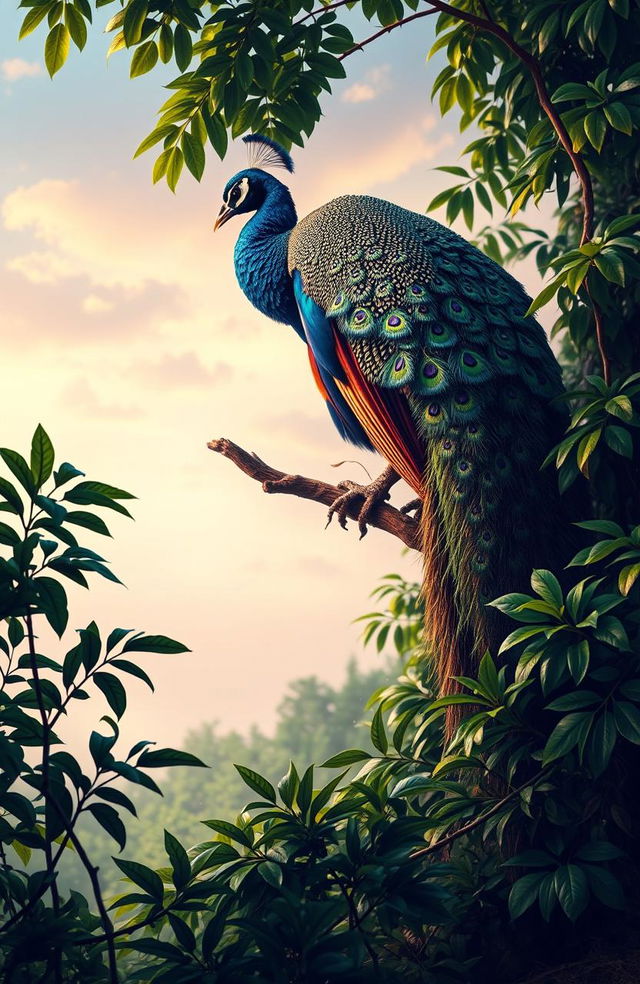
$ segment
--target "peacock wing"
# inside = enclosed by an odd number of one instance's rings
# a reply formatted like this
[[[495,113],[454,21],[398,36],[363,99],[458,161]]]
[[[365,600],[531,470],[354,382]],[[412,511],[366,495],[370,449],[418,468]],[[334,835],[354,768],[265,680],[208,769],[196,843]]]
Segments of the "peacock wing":
[[[432,542],[424,548],[428,569],[432,554],[433,579],[449,578],[456,601],[458,625],[486,622],[485,601],[520,581],[533,564],[544,567],[551,551],[544,551],[550,524],[539,521],[541,497],[553,500],[552,480],[538,475],[543,455],[562,429],[563,417],[549,402],[562,391],[560,370],[536,319],[524,317],[529,300],[519,283],[469,243],[435,221],[369,196],[346,196],[333,201],[303,219],[292,232],[289,243],[289,266],[311,353],[373,445],[412,486],[430,498]]]

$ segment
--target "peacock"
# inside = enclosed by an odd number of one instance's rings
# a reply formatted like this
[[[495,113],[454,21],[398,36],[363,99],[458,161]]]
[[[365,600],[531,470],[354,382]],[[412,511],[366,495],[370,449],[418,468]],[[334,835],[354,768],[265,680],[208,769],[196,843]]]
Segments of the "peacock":
[[[361,495],[360,531],[366,530],[366,516],[401,476],[420,499],[419,521],[422,535],[427,643],[433,655],[442,691],[451,686],[452,676],[473,672],[486,648],[494,650],[504,632],[500,614],[487,604],[502,593],[525,589],[532,569],[567,562],[567,523],[553,474],[540,468],[544,457],[566,426],[560,369],[537,320],[525,315],[530,301],[521,285],[489,257],[437,221],[372,196],[347,195],[334,199],[299,221],[289,189],[264,167],[294,168],[289,153],[268,137],[248,135],[250,165],[227,182],[215,230],[235,216],[255,213],[240,231],[234,254],[236,276],[246,297],[263,314],[294,329],[307,346],[311,371],[337,430],[346,441],[381,454],[389,466],[369,487],[352,484],[332,508],[344,523],[346,503]]]

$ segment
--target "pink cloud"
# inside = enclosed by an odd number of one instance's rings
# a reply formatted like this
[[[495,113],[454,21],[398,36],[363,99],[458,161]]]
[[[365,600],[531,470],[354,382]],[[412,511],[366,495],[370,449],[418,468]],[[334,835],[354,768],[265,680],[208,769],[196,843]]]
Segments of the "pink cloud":
[[[18,56],[10,59],[6,59],[0,62],[0,74],[5,81],[14,82],[27,77],[33,77],[42,74],[42,68],[40,64],[36,62],[28,62]]]

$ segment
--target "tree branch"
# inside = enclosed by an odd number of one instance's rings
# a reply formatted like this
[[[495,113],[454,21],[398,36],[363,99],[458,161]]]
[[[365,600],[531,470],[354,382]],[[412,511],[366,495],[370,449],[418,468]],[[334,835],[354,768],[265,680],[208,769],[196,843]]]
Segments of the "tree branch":
[[[263,490],[268,493],[281,493],[293,495],[330,506],[343,493],[341,489],[328,483],[298,475],[291,475],[277,470],[264,462],[256,455],[248,452],[226,438],[211,440],[207,445],[209,449],[229,459],[246,475],[262,484]],[[420,550],[419,526],[416,520],[387,504],[379,504],[372,512],[367,524],[395,536],[411,549]],[[352,520],[358,520],[358,506],[348,506],[347,513]]]

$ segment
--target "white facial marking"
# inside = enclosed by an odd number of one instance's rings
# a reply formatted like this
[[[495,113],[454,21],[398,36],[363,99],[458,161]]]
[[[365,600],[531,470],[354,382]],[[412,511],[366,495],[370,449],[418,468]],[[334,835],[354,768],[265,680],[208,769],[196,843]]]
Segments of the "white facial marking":
[[[240,189],[240,193],[238,197],[233,204],[237,207],[243,202],[247,195],[249,190],[249,181],[247,177],[241,179],[238,185],[234,186]]]

